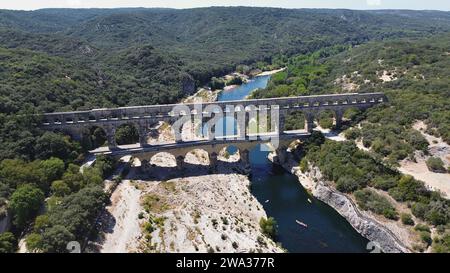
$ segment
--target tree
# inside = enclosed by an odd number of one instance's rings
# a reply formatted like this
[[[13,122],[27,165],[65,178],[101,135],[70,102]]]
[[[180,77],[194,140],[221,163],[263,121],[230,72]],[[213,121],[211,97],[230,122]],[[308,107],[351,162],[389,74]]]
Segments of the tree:
[[[76,239],[74,235],[65,227],[61,225],[56,225],[52,227],[47,229],[46,229],[42,236],[42,242],[40,246],[43,252],[50,253],[63,253],[67,252],[67,247],[68,243]]]
[[[389,193],[392,197],[398,201],[416,201],[422,198],[429,196],[429,193],[422,182],[414,179],[412,176],[407,175],[400,178],[396,187],[389,189]]]
[[[64,136],[50,132],[45,132],[41,137],[37,139],[35,150],[36,150],[36,156],[41,159],[48,159],[52,157],[55,157],[63,159],[69,159],[71,152],[72,148],[68,140]]]
[[[50,253],[61,249],[61,238],[68,238],[70,242],[75,239],[79,241],[83,240],[93,228],[94,221],[103,207],[107,199],[107,196],[101,186],[89,185],[77,192],[64,197],[57,205],[48,210],[48,224],[43,233],[43,250],[49,249]],[[65,232],[61,237],[54,239],[51,237],[57,230]]]
[[[9,205],[13,215],[13,222],[16,226],[20,228],[24,228],[27,222],[31,220],[32,216],[37,212],[43,203],[44,199],[44,194],[41,190],[30,184],[25,184],[17,189],[12,195]]]
[[[10,232],[5,232],[0,234],[0,253],[12,253],[16,251],[17,245],[17,241],[13,234]]]
[[[214,77],[213,78],[212,77],[209,85],[212,90],[223,89],[225,86],[225,82],[221,79]]]
[[[116,132],[116,140],[118,145],[124,145],[137,143],[139,140],[139,133],[135,126],[131,124],[126,124],[119,127]]]
[[[34,228],[33,228],[35,232],[41,232],[45,230],[45,228],[49,227],[50,223],[49,218],[47,214],[43,214],[36,217],[34,224]]]
[[[6,159],[1,162],[0,167],[0,179],[8,185],[12,190],[23,184],[34,184],[39,185],[41,189],[45,190],[47,187],[44,175],[39,165],[39,161],[36,161],[28,163],[22,160],[13,159]]]
[[[65,182],[61,180],[57,180],[52,183],[51,190],[55,196],[62,197],[67,195],[71,193],[71,189]]]
[[[273,239],[276,237],[277,233],[277,224],[274,218],[272,217],[268,217],[270,218],[261,218],[259,223],[262,233],[269,237]]]
[[[26,244],[28,250],[32,252],[37,252],[41,250],[42,248],[43,240],[41,235],[37,233],[32,233],[28,235],[25,240]]]
[[[242,85],[243,81],[241,77],[237,76],[235,76],[232,78],[228,81],[227,81],[226,85],[228,86],[235,85]]]
[[[65,170],[65,165],[64,163],[61,159],[53,157],[49,159],[41,162],[40,165],[41,169],[42,169],[46,179],[49,183],[56,180],[61,178]]]
[[[112,174],[117,164],[117,162],[113,157],[102,155],[99,156],[98,155],[95,164],[95,168],[99,170],[102,178],[105,178]]]

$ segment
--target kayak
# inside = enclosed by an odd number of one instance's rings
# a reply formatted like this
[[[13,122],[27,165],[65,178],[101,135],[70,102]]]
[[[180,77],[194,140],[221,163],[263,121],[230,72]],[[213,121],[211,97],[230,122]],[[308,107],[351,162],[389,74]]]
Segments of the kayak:
[[[298,220],[296,220],[296,223],[306,228],[308,227],[308,225]]]

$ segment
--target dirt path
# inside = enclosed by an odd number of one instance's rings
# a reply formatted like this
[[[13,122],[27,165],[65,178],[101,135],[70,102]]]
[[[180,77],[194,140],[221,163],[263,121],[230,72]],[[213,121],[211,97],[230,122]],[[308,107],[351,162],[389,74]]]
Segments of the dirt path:
[[[121,183],[113,194],[112,199],[113,204],[106,209],[110,213],[111,219],[111,233],[105,233],[105,240],[100,252],[107,253],[119,253],[128,252],[135,248],[132,242],[137,240],[140,234],[140,229],[138,219],[138,215],[141,210],[139,201],[140,199],[140,191],[130,184],[128,180]]]
[[[445,198],[450,198],[450,173],[439,173],[431,172],[426,165],[426,160],[430,157],[420,154],[416,154],[416,162],[408,160],[404,160],[400,163],[400,167],[399,169],[402,173],[410,175],[419,180],[423,181],[431,190],[441,191]],[[429,143],[429,152],[432,156],[441,158],[448,167],[450,163],[450,146],[441,139],[425,133],[426,125],[423,121],[417,121],[413,126],[413,128],[420,132],[425,137]]]

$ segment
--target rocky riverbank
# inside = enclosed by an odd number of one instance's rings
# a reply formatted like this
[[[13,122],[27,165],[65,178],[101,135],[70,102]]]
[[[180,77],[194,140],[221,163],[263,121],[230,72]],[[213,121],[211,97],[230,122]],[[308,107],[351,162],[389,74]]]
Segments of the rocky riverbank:
[[[140,223],[141,231],[137,252],[223,252],[227,253],[234,252],[258,252],[269,253],[280,252],[284,251],[270,239],[261,233],[258,221],[263,217],[267,217],[261,205],[251,194],[248,188],[250,183],[245,175],[232,174],[230,175],[208,175],[196,177],[180,178],[167,181],[149,182],[134,182],[137,188],[142,192],[141,197],[142,211]]]
[[[346,195],[337,191],[324,180],[320,172],[317,168],[312,168],[306,173],[302,173],[299,168],[297,162],[291,158],[282,166],[288,171],[297,176],[302,186],[306,189],[316,198],[332,207],[351,224],[356,231],[372,242],[374,246],[378,246],[383,252],[388,253],[410,252],[412,240],[410,240],[408,232],[392,225],[388,226],[379,222],[373,215],[359,209],[352,199]]]
[[[225,173],[224,168],[229,168],[230,163],[235,164],[235,169],[244,174],[208,174],[203,169],[208,169],[208,158],[199,150],[186,156],[186,162],[197,165],[196,170],[184,170],[183,174],[175,175],[175,179],[168,180],[164,178],[154,179],[146,178],[146,174],[139,171],[140,162],[135,159],[132,168],[127,178],[120,183],[111,197],[111,203],[106,209],[101,221],[102,231],[97,244],[98,251],[111,253],[130,252],[254,252],[272,253],[285,251],[270,238],[262,234],[259,224],[260,219],[268,217],[262,206],[252,194],[249,189],[250,183],[248,177],[244,175],[249,169],[239,161],[239,154],[232,155],[218,154],[219,162],[217,166],[219,173]],[[162,154],[153,163],[157,166],[171,166],[175,164],[174,159]]]

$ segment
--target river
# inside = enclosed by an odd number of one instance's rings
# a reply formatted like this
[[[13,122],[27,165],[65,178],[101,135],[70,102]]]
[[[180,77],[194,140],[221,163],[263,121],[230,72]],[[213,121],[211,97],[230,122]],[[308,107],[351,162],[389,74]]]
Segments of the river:
[[[276,220],[278,224],[278,235],[276,241],[281,243],[284,248],[293,253],[319,252],[367,252],[366,247],[368,241],[364,238],[341,216],[333,209],[324,203],[310,196],[300,184],[297,177],[285,171],[281,167],[273,165],[267,158],[268,154],[257,147],[250,152],[250,159],[252,170],[251,180],[252,184],[251,190],[253,194],[263,206],[268,215]],[[244,99],[250,92],[258,88],[265,88],[271,76],[260,76],[247,83],[230,90],[221,92],[218,97],[218,101],[223,101]],[[308,224],[308,228],[298,225],[296,219]],[[230,148],[228,152],[233,153],[234,149]]]

